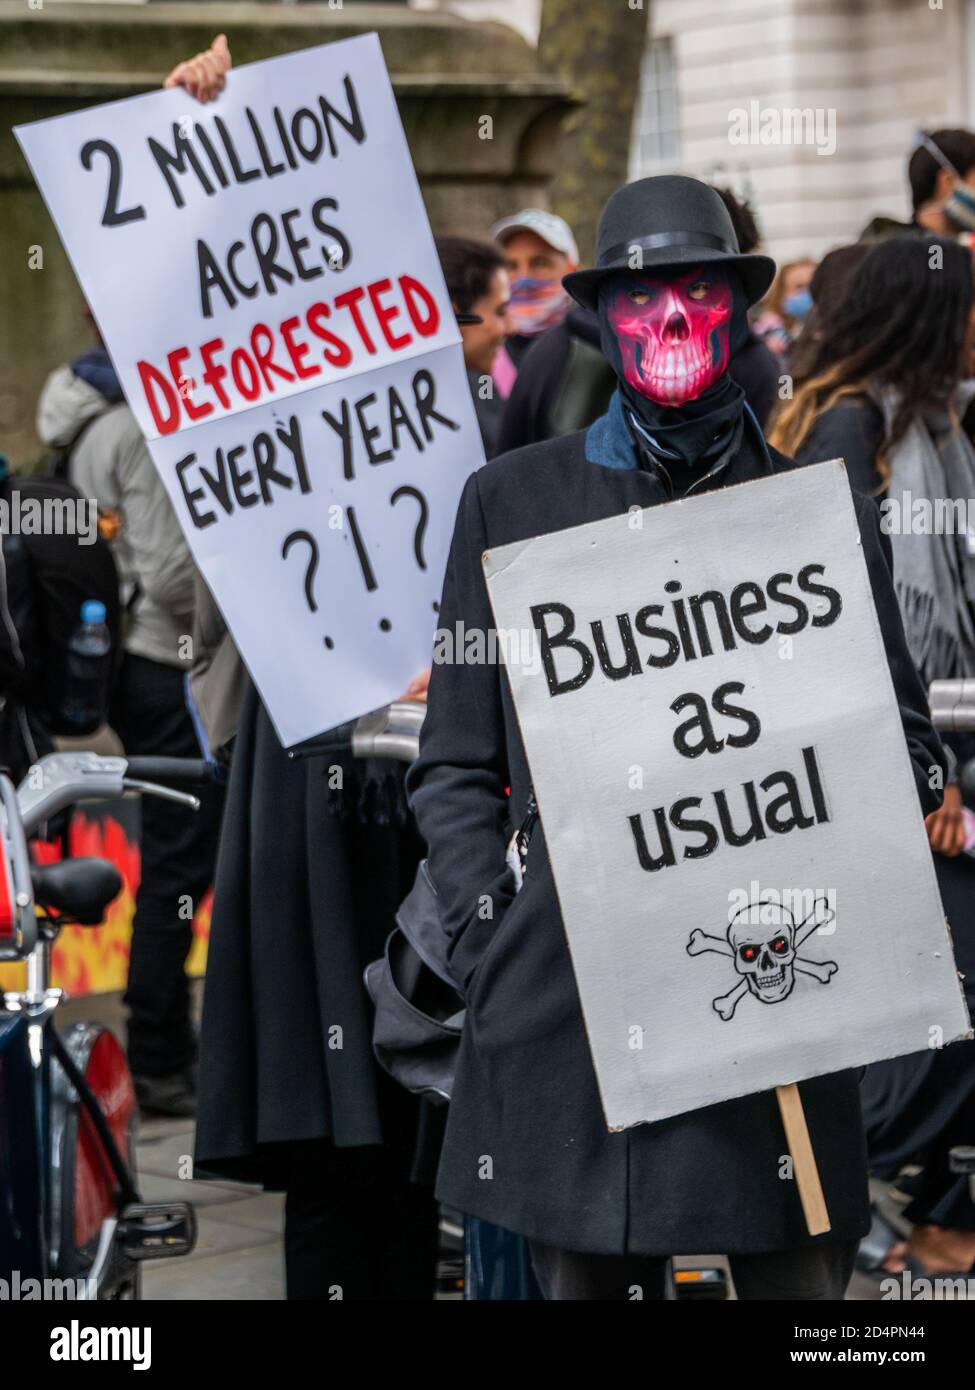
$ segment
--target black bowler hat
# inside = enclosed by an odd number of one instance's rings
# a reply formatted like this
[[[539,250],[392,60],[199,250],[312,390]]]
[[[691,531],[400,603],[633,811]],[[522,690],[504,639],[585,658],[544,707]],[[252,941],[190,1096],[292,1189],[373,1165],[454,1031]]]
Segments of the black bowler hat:
[[[566,290],[585,308],[596,310],[600,282],[618,270],[657,271],[717,262],[735,266],[750,305],[761,300],[777,272],[774,260],[762,254],[741,254],[730,216],[718,192],[699,180],[677,174],[642,178],[619,189],[609,198],[598,221],[596,267],[570,273],[561,280]]]

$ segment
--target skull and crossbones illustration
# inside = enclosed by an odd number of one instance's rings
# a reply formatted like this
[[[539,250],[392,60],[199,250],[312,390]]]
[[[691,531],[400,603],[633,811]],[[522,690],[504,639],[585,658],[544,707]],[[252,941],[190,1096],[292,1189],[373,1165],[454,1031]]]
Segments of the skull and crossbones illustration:
[[[686,950],[692,956],[712,952],[730,957],[740,978],[732,989],[712,1001],[712,1006],[725,1022],[733,1017],[739,1001],[749,992],[764,1004],[782,1003],[793,991],[796,972],[811,976],[826,985],[838,969],[836,961],[817,962],[797,954],[807,937],[833,920],[834,913],[822,898],[817,899],[809,916],[798,924],[788,908],[773,900],[764,898],[750,904],[730,919],[726,937],[709,935],[699,929],[692,931]]]

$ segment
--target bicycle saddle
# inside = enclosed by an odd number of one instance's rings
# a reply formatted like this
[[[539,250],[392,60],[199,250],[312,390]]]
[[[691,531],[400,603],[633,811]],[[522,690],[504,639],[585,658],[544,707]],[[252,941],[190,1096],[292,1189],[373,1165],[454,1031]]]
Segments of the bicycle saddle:
[[[44,908],[53,909],[83,925],[97,926],[102,922],[105,910],[122,888],[122,878],[117,868],[107,860],[92,857],[65,860],[47,865],[33,865],[31,873],[36,902]]]

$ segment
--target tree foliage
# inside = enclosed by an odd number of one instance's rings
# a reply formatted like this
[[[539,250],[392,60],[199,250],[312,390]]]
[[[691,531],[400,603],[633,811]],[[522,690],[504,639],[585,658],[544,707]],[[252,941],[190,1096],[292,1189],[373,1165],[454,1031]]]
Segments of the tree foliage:
[[[648,7],[644,0],[543,0],[539,48],[540,67],[568,82],[584,104],[571,114],[564,128],[558,172],[552,186],[552,205],[573,227],[584,262],[592,259],[598,215],[609,194],[626,180],[633,113],[648,22]]]

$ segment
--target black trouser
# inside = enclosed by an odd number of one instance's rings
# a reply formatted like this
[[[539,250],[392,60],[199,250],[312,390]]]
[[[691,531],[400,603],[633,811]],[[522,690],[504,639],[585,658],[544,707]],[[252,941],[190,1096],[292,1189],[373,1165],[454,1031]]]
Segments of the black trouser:
[[[212,880],[223,800],[222,788],[210,787],[198,793],[202,804],[196,812],[160,798],[144,797],[141,803],[141,876],[136,898],[127,991],[129,1064],[135,1074],[160,1078],[184,1070],[195,1058],[196,1046],[189,1015],[189,988],[184,966],[192,941],[192,917]],[[126,655],[113,701],[111,723],[129,754],[183,757],[200,757],[199,745],[184,699],[184,671],[142,657]]]
[[[395,1145],[336,1148],[328,1138],[290,1145],[286,1176],[285,1253],[287,1300],[432,1300],[434,1292],[438,1232],[436,1206],[431,1189],[409,1182],[409,1165]]]
[[[835,1241],[786,1251],[728,1256],[738,1300],[842,1301],[853,1270],[857,1242]],[[593,1255],[562,1250],[533,1241],[530,1245],[535,1272],[546,1300],[659,1300],[664,1297],[667,1257]]]

